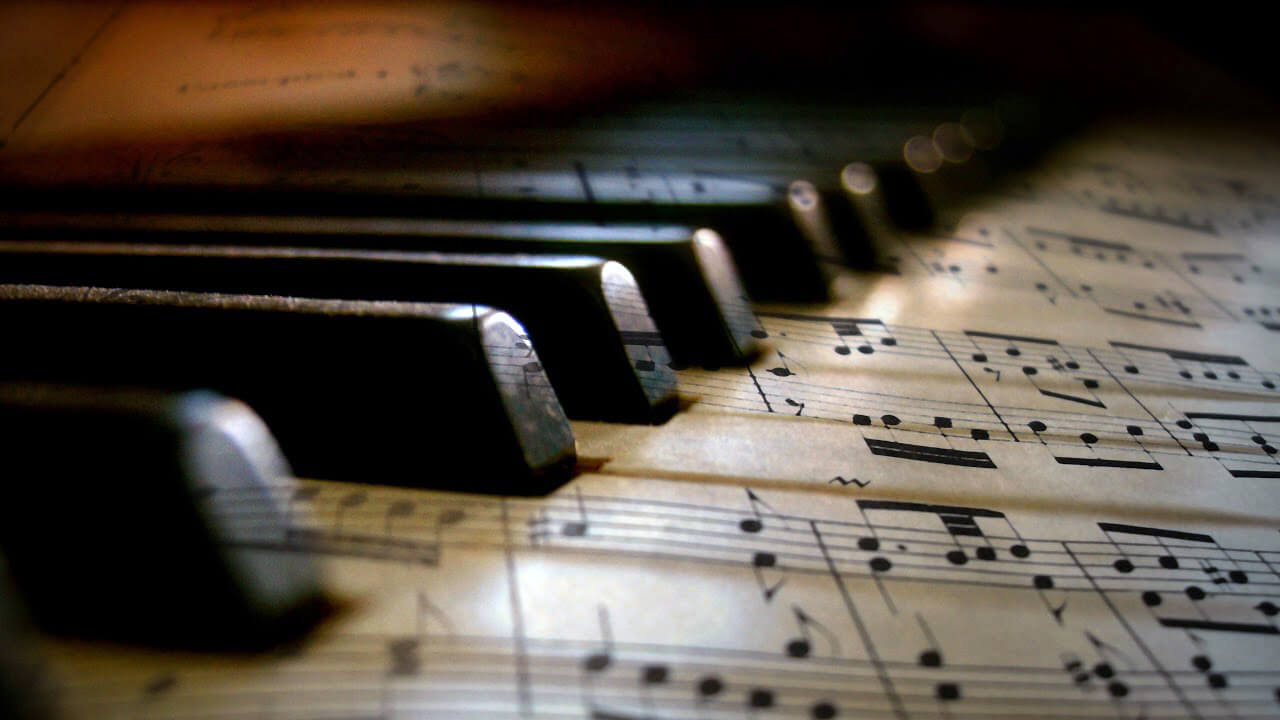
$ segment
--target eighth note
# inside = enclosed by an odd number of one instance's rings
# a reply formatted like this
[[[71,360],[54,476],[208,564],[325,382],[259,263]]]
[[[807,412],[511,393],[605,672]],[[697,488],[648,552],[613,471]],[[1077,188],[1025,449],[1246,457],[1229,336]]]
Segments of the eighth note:
[[[937,638],[933,634],[930,628],[920,613],[916,613],[916,618],[929,644],[928,648],[920,653],[918,660],[919,664],[923,667],[937,668],[943,666],[943,661]]]
[[[840,653],[838,641],[834,634],[823,625],[806,614],[799,606],[793,605],[792,609],[800,631],[801,637],[789,641],[786,646],[787,655],[793,658],[804,658],[809,656],[813,649],[813,633],[816,632],[824,637],[832,649],[832,656],[838,656]]]
[[[775,554],[768,552],[756,552],[752,559],[752,572],[766,603],[769,603],[785,583],[786,579],[785,575],[776,582],[770,586],[764,576],[764,570],[768,568],[775,568],[777,564],[777,558]]]
[[[759,533],[764,527],[762,516],[760,512],[760,507],[762,506],[772,511],[773,509],[756,495],[750,488],[745,489],[751,509],[755,517],[744,519],[739,522],[739,527],[743,532],[752,533]]]

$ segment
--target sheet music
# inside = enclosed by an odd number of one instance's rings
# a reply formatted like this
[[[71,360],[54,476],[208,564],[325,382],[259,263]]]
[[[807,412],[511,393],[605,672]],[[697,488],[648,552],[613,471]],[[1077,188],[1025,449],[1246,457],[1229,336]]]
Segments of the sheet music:
[[[308,3],[266,2],[173,3],[142,0],[95,3],[65,1],[15,3],[0,9],[0,52],[10,75],[0,93],[0,146],[8,155],[130,141],[199,137],[330,124],[397,121],[482,114],[544,104],[565,105],[608,89],[646,83],[656,76],[679,77],[691,71],[690,47],[672,27],[653,34],[651,21],[627,12],[589,19],[564,8],[486,7],[466,3],[344,2]]]
[[[283,538],[253,532],[254,498],[220,498],[255,553],[313,553],[346,609],[304,643],[267,657],[191,656],[57,642],[49,648],[60,701],[76,718],[386,718],[408,717],[767,718],[1280,717],[1280,374],[1274,358],[1280,314],[1275,148],[1240,139],[1241,160],[1213,146],[1116,127],[1067,148],[1024,182],[987,199],[943,237],[901,236],[882,251],[880,272],[842,272],[836,302],[824,307],[746,306],[767,349],[751,368],[679,368],[680,389],[690,406],[662,427],[575,423],[584,473],[547,498],[494,498],[307,480],[272,500],[288,506],[297,526]]]

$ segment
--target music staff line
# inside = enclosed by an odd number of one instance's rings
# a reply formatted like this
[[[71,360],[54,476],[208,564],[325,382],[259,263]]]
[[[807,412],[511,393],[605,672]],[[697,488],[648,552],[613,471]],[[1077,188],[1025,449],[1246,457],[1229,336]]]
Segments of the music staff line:
[[[1275,446],[1260,430],[1250,427],[1188,425],[1187,419],[1156,416],[1137,394],[1150,395],[1146,386],[1129,387],[1159,374],[1151,369],[1164,365],[1167,383],[1187,387],[1232,387],[1248,374],[1260,379],[1265,393],[1275,391],[1274,373],[1259,373],[1239,357],[1113,342],[1110,350],[1065,345],[1049,340],[975,331],[949,332],[886,325],[879,320],[761,312],[759,335],[776,337],[778,368],[758,367],[742,376],[684,368],[679,370],[681,386],[705,405],[748,412],[781,412],[866,425],[887,417],[886,428],[956,438],[965,430],[972,440],[1030,441],[1079,448],[1115,446],[1147,453],[1204,456],[1250,464],[1275,465]],[[1045,398],[1107,409],[1097,392],[1116,386],[1149,415],[1142,418],[1013,406],[998,403],[942,401],[804,382],[805,368],[783,350],[791,340],[811,348],[832,348],[832,362],[856,363],[862,355],[937,360],[986,381],[983,372],[1002,373],[1013,368]],[[1062,392],[1043,385],[1040,376],[1067,389]],[[822,370],[838,371],[839,365],[823,362]],[[956,430],[962,417],[970,424]]]
[[[1274,302],[1240,303],[1226,300],[1203,285],[1201,279],[1228,279],[1236,286],[1259,286],[1272,289],[1277,283],[1275,271],[1244,260],[1234,264],[1211,255],[1186,252],[1176,261],[1157,251],[1143,251],[1125,243],[1102,240],[1031,225],[1015,232],[1005,227],[1009,248],[986,241],[980,244],[989,251],[976,258],[968,249],[975,242],[965,235],[933,236],[895,235],[898,252],[882,247],[881,263],[893,272],[902,274],[901,253],[911,258],[926,275],[964,285],[971,283],[1035,293],[1055,305],[1060,295],[1090,302],[1109,314],[1200,329],[1204,328],[1197,320],[1265,322],[1274,309],[1280,319],[1280,308]],[[1128,265],[1131,254],[1135,264],[1152,283],[1141,283],[1138,288],[1098,283],[1088,271],[1064,266],[1063,260]],[[990,236],[990,229],[984,226],[976,231]],[[1017,261],[1025,255],[1031,264]],[[1020,241],[1018,234],[1029,236]]]
[[[1192,437],[1181,438],[1169,432],[1169,428],[1182,426],[1143,418],[1101,416],[1031,408],[1020,409],[954,401],[907,400],[887,394],[775,380],[766,377],[742,378],[736,386],[723,374],[681,371],[680,388],[698,396],[699,403],[735,411],[770,412],[770,406],[785,410],[787,398],[798,398],[796,405],[803,401],[805,417],[828,420],[951,439],[1004,442],[1039,442],[1047,446],[1076,450],[1097,445],[1123,448],[1135,442],[1148,454],[1211,457],[1224,453],[1246,454],[1229,458],[1233,461],[1269,465],[1276,464],[1273,453],[1252,439],[1261,435],[1254,431],[1221,426],[1207,427],[1220,442],[1211,441],[1213,450],[1196,447],[1203,444]],[[774,401],[767,406],[760,405],[761,394]],[[1167,433],[1174,442],[1159,439]]]
[[[1176,263],[1164,253],[1132,245],[1127,242],[1097,238],[1086,235],[1027,225],[1023,232],[1036,238],[1029,243],[1037,252],[1065,256],[1102,263],[1134,264],[1154,273],[1171,272],[1175,274],[1185,273],[1193,276],[1215,279],[1227,279],[1236,284],[1258,284],[1268,287],[1280,287],[1280,268],[1253,263],[1244,253],[1208,253],[1186,252],[1176,253]]]
[[[710,563],[745,572],[795,573],[890,583],[898,572],[907,581],[1029,590],[1037,593],[1092,594],[1167,592],[1176,597],[1180,588],[1202,575],[1208,591],[1195,602],[1217,611],[1217,599],[1254,604],[1262,593],[1275,587],[1280,552],[1218,546],[1211,536],[1187,530],[1099,523],[1104,540],[1043,540],[1022,536],[1002,512],[978,508],[856,499],[863,521],[826,519],[774,511],[764,498],[748,489],[738,507],[577,494],[541,500],[491,499],[340,486],[304,481],[300,489],[281,489],[269,502],[308,508],[314,518],[342,533],[375,537],[434,537],[439,549],[499,549],[517,554],[558,552]],[[697,684],[681,685],[671,657],[630,669],[641,678],[639,694],[606,692],[611,672],[627,665],[619,644],[610,639],[607,652],[582,644],[562,682],[567,689],[586,682],[591,687],[584,697],[570,689],[558,696],[543,690],[539,639],[525,638],[531,703],[540,708],[553,697],[603,712],[602,718],[720,717],[701,710],[764,711],[827,712],[846,703],[868,716],[894,716],[868,667],[862,673],[865,689],[854,692],[848,677],[841,685],[850,695],[825,694],[792,704],[790,687],[806,688],[810,682],[784,684],[773,670],[760,681],[734,679],[735,663],[717,662],[716,683],[702,685],[711,676],[697,670]],[[1270,712],[1266,674],[1256,684],[1221,667],[1212,680],[1187,672],[1171,675],[1161,669],[1130,679],[1125,668],[1108,669],[1109,685],[1079,707],[1081,718],[1116,712],[1120,701],[1138,706],[1133,716],[1183,715],[1189,702],[1200,717],[1217,717],[1216,708],[1235,718]],[[986,683],[939,660],[937,666],[885,660],[909,716],[964,717],[975,704],[971,717],[1028,717],[1043,704],[1022,709],[1020,699],[1042,703],[1047,696],[1037,683]],[[1243,632],[1240,623],[1216,622],[1202,614],[1175,615],[1165,628],[1194,627],[1197,632]],[[953,573],[1012,561],[1030,561],[1025,573],[958,581]],[[264,498],[248,493],[215,493],[228,502],[236,514],[250,520]],[[869,514],[889,512],[940,523],[936,529],[870,519]],[[1249,575],[1247,581],[1214,582],[1202,559]],[[725,698],[741,687],[741,696],[726,709],[698,694],[702,687],[717,687],[712,698]],[[815,638],[802,655],[816,663],[833,650]],[[824,551],[815,553],[807,531],[822,527]],[[677,696],[668,703],[642,703],[668,690]],[[681,714],[690,698],[689,687],[694,687],[695,715]],[[877,570],[874,562],[892,557],[898,563]],[[309,552],[315,549],[284,544],[272,548]],[[802,662],[789,648],[775,657]],[[930,673],[938,667],[947,674],[936,681]],[[989,524],[1009,523],[1009,531],[998,531]],[[1168,675],[1175,678],[1172,688],[1159,683]],[[1166,557],[1181,559],[1182,566],[1170,567]],[[406,560],[397,553],[387,559],[400,564]],[[635,688],[637,683],[625,679],[619,687]],[[965,555],[962,564],[953,559],[957,549]],[[1113,583],[1106,576],[1133,578]]]
[[[512,548],[652,556],[741,567],[750,565],[779,572],[826,572],[826,565],[806,529],[809,523],[818,523],[841,573],[854,577],[970,584],[1032,589],[1048,580],[1057,591],[1092,591],[1086,581],[1092,573],[1106,591],[1175,591],[1189,584],[1204,583],[1207,596],[1275,598],[1280,579],[1275,570],[1280,552],[1173,542],[1059,541],[980,531],[964,544],[953,529],[933,530],[888,524],[858,523],[703,506],[662,507],[659,503],[621,502],[613,498],[583,497],[580,502],[553,499],[542,503],[509,503],[521,511],[510,522],[524,525],[523,540]],[[423,526],[412,525],[402,510],[392,524],[392,505],[371,511],[367,493],[334,498],[331,510],[316,513],[321,517],[332,515],[330,533],[295,533],[271,540],[254,539],[244,544],[296,551],[327,551],[374,558],[380,545],[385,559],[405,562],[405,543],[427,539],[420,561],[434,565],[443,548],[495,548],[507,531],[494,503],[466,503],[441,509],[448,522],[427,518]],[[1237,579],[1217,584],[1199,561],[1218,563],[1222,574],[1240,573]],[[243,519],[252,519],[252,512],[241,506],[233,511]],[[353,524],[380,531],[343,530]],[[984,511],[957,507],[956,513]],[[250,507],[264,501],[248,497]]]
[[[1119,208],[1153,222],[1163,222],[1195,231],[1221,230],[1227,233],[1251,230],[1269,221],[1268,211],[1276,206],[1276,195],[1250,187],[1253,183],[1240,179],[1215,178],[1203,175],[1194,179],[1177,174],[1167,175],[1111,164],[1108,168],[1085,162],[1060,161],[1025,176],[1019,186],[1021,193],[1039,202],[1060,204],[1092,209]],[[1138,202],[1136,214],[1132,206]]]
[[[1110,348],[1062,344],[1054,340],[1022,337],[977,331],[951,331],[886,324],[875,318],[845,318],[761,311],[755,314],[761,324],[767,321],[776,334],[817,346],[830,347],[836,354],[847,355],[837,348],[848,348],[867,355],[882,353],[931,359],[948,360],[947,349],[958,357],[1009,368],[1020,368],[1029,364],[1042,369],[1052,369],[1049,356],[1064,355],[1064,368],[1083,377],[1099,380],[1110,377],[1109,373],[1180,387],[1204,387],[1270,395],[1280,381],[1280,373],[1259,371],[1239,357],[1136,346],[1114,342]],[[1262,389],[1237,384],[1246,381],[1257,383]],[[1043,352],[1044,356],[1032,355],[1028,345]],[[857,338],[853,346],[846,338]],[[831,334],[818,329],[825,325]]]
[[[539,717],[547,707],[588,705],[605,718],[694,717],[754,709],[824,718],[823,707],[856,709],[860,717],[888,716],[868,661],[859,658],[814,656],[802,659],[752,650],[612,641],[606,655],[592,642],[528,637]],[[385,702],[384,690],[395,695],[397,709],[427,710],[460,698],[446,687],[501,694],[509,689],[511,656],[507,637],[448,635],[347,634],[307,655],[307,667],[289,667],[284,674],[313,692],[337,682],[341,688],[316,693],[333,693],[331,708],[345,702],[376,707]],[[901,685],[913,715],[1029,717],[1035,703],[1068,703],[1073,710],[1066,717],[1116,717],[1118,697],[1102,692],[1091,698],[1065,680],[1063,668],[942,663],[932,668],[902,661],[885,661]],[[1170,671],[1180,681],[1187,681],[1193,702],[1215,702],[1230,694],[1231,709],[1254,706],[1261,711],[1277,702],[1269,694],[1276,672],[1230,671],[1232,686],[1218,690],[1197,687],[1197,671]],[[1156,670],[1118,669],[1110,676],[1124,682],[1124,702],[1147,709],[1162,708],[1175,713],[1182,701],[1170,696]],[[97,686],[91,680],[79,688],[100,703],[115,690],[115,705],[125,706],[137,700],[122,689]],[[172,683],[212,684],[226,679],[233,671],[209,669],[170,679]],[[940,697],[946,687],[964,688],[965,695],[951,698]],[[965,706],[976,702],[996,705],[970,711]],[[947,713],[937,711],[939,701],[951,703]],[[354,674],[341,671],[344,665],[358,668]],[[162,690],[150,702],[164,699]],[[413,663],[402,659],[412,652]],[[625,708],[609,713],[608,706]]]

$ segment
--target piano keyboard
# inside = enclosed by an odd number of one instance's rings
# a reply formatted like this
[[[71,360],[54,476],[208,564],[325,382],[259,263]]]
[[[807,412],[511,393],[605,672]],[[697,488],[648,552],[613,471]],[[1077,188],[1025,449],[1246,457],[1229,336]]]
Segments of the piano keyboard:
[[[1141,252],[1117,237],[1142,222],[1204,235],[1276,228],[1269,166],[1259,183],[1153,191],[1186,200],[1173,209],[1132,200],[1149,187],[1093,158],[1039,161],[1080,119],[1024,100],[875,108],[675,103],[581,121],[435,123],[427,129],[353,128],[120,150],[116,168],[35,155],[0,168],[0,402],[7,472],[40,480],[15,484],[0,512],[0,644],[25,642],[35,624],[39,649],[0,651],[0,714],[38,719],[65,695],[70,717],[591,717],[595,720],[744,717],[1219,717],[1280,715],[1274,646],[1234,646],[1237,673],[1216,673],[1205,649],[1190,670],[1166,671],[1125,612],[1213,648],[1200,634],[1275,635],[1276,551],[1219,545],[1209,534],[1106,521],[1107,549],[1060,537],[1051,507],[1024,507],[1041,534],[1024,537],[1004,512],[975,506],[1002,498],[959,472],[1042,472],[1023,458],[1011,467],[993,443],[1042,446],[1054,471],[1164,472],[1187,458],[1211,458],[1234,479],[1274,480],[1272,415],[1260,412],[1280,378],[1231,353],[1164,349],[1157,331],[1251,318],[1265,332],[1280,328],[1280,305],[1160,292],[1153,297],[1056,276],[1044,253],[1136,265]],[[831,312],[862,306],[892,316],[895,295],[918,317],[971,297],[953,287],[915,296],[900,289],[919,275],[961,288],[1012,283],[1056,309],[1069,298],[1139,323],[1133,337],[1094,348],[1021,332],[962,329],[948,307],[930,329]],[[1017,654],[1039,652],[1007,637],[1010,661],[953,664],[964,626],[946,588],[899,607],[891,582],[982,587],[976,613],[1008,612],[1012,628],[1044,610],[1054,643],[1086,637],[1097,659],[1060,652],[1062,668],[1018,667]],[[682,647],[615,635],[609,596],[651,593],[664,623],[694,643]],[[1273,271],[1232,254],[1186,251],[1186,275],[1217,273],[1242,286]],[[372,590],[361,561],[404,575],[440,571],[475,587]],[[60,644],[68,637],[131,647],[120,669],[142,700],[92,680],[112,660]],[[1067,229],[1039,228],[995,240],[999,218],[1087,218]],[[725,649],[754,639],[747,604],[760,604],[774,651]],[[1204,610],[1207,586],[1246,598],[1229,621]],[[189,695],[176,674],[150,671],[171,658],[216,689]],[[73,678],[67,687],[41,688],[44,644]],[[800,473],[818,498],[793,513],[767,498],[793,492]],[[873,641],[921,636],[921,652],[880,659]],[[930,470],[872,475],[845,457],[873,457]],[[575,593],[616,572],[619,584],[584,612]],[[503,630],[469,636],[453,623],[489,631],[497,577],[503,576]],[[932,470],[939,483],[959,478],[956,504],[925,502]],[[1149,407],[1121,381],[1158,385],[1169,407]],[[830,360],[847,361],[875,386],[833,380]],[[997,243],[1031,258],[1011,274],[994,260]],[[966,383],[942,390],[928,361],[959,371]],[[1144,566],[1141,544],[1115,534],[1155,539],[1164,555]],[[1258,520],[1214,506],[1208,517],[1252,528]],[[1117,495],[1135,506],[1160,491],[1154,483]],[[879,629],[858,612],[872,598],[886,607]],[[1142,154],[1111,136],[1103,160]],[[1180,183],[1200,169],[1191,161],[1159,177]],[[386,620],[412,604],[412,634]],[[1077,616],[1127,627],[1120,641]],[[900,481],[890,500],[858,492]],[[539,613],[525,616],[521,591],[539,595]],[[573,638],[549,630],[563,608]],[[1001,593],[1015,587],[1035,603],[1009,603]],[[672,498],[628,496],[672,485]],[[287,676],[295,656],[315,675]],[[1189,512],[1152,511],[1169,524]],[[559,556],[586,559],[565,572]],[[620,558],[653,564],[606,568]],[[727,597],[722,618],[705,611]]]
[[[0,311],[15,349],[0,364],[0,381],[143,387],[172,392],[208,389],[245,401],[264,418],[296,472],[304,476],[514,494],[543,493],[562,483],[575,454],[567,418],[661,424],[675,410],[675,368],[746,363],[754,359],[760,334],[748,292],[794,299],[826,298],[830,274],[847,259],[825,208],[837,204],[847,217],[867,217],[866,193],[849,184],[850,167],[807,148],[775,148],[751,162],[713,133],[664,128],[643,139],[674,154],[653,157],[663,170],[608,167],[622,150],[638,141],[627,132],[588,134],[585,148],[541,138],[556,148],[533,166],[484,172],[477,193],[451,165],[457,158],[416,155],[406,170],[369,173],[370,155],[330,167],[312,165],[319,149],[312,147],[302,175],[255,179],[256,158],[211,154],[192,167],[162,159],[144,184],[90,185],[64,176],[8,187],[0,220]],[[934,168],[910,167],[920,134],[892,145],[880,148],[861,171],[873,185],[881,172],[908,189],[904,207],[924,191],[937,215],[959,190],[960,166],[999,144],[955,130]],[[866,225],[842,247],[856,248],[884,229]],[[476,147],[484,135],[472,134],[453,148]],[[450,420],[416,420],[414,407]],[[488,136],[490,145],[511,140],[502,133]]]

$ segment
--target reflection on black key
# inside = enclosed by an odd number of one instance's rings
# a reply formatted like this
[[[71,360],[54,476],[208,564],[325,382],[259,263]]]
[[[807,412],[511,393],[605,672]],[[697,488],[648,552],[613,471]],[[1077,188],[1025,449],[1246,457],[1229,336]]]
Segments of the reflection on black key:
[[[685,364],[721,365],[744,361],[754,353],[756,343],[750,333],[754,326],[749,303],[730,254],[715,231],[677,226],[641,226],[397,219],[266,216],[232,216],[0,213],[9,240],[91,240],[95,242],[136,242],[323,247],[419,251],[590,255],[620,261],[632,272],[674,359]]]
[[[283,538],[288,531],[287,508],[276,499],[291,485],[289,470],[266,426],[246,405],[208,392],[174,393],[0,384],[0,433],[6,488],[0,511],[0,544],[19,592],[37,623],[53,632],[170,647],[205,648],[255,648],[289,640],[313,624],[325,610],[317,568],[306,554],[266,556],[245,549],[242,543]]]
[[[0,356],[0,380],[27,380],[184,389],[209,388],[248,403],[268,424],[296,471],[303,476],[476,491],[526,494],[544,492],[566,479],[575,460],[572,432],[521,326],[508,315],[482,306],[336,300],[32,285],[0,285],[0,323],[6,328],[7,352]]]
[[[495,306],[512,313],[527,329],[564,408],[574,418],[646,423],[666,420],[675,408],[675,379],[661,337],[629,272],[619,264],[590,257],[486,255],[258,247],[59,243],[0,243],[0,282],[114,287],[369,300],[474,302]]]
[[[978,155],[978,149],[961,123],[945,122],[935,127],[931,134],[914,136],[905,143],[903,153],[906,164],[913,172],[931,207],[934,222],[953,224],[956,215],[977,193],[982,191],[990,182],[989,172],[983,167],[984,162]]]

